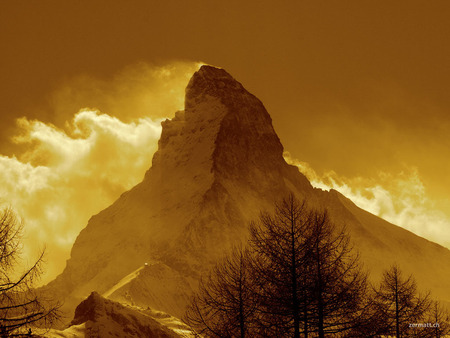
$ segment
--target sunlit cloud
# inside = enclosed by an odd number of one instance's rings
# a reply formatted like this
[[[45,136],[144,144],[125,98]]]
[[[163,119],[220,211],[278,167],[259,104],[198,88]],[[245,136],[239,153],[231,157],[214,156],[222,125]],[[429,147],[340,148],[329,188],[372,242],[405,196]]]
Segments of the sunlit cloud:
[[[12,206],[25,221],[25,257],[29,260],[45,245],[47,249],[47,273],[45,281],[53,277],[63,268],[73,242],[90,217],[113,202],[120,194],[141,181],[146,170],[150,167],[152,155],[156,149],[161,130],[160,119],[140,118],[127,124],[114,117],[91,110],[82,110],[73,117],[64,130],[39,121],[23,118],[17,121],[23,133],[14,138],[14,142],[29,145],[28,150],[17,157],[0,156],[0,204]]]
[[[310,181],[313,186],[325,190],[335,189],[350,199],[358,206],[392,223],[400,226],[430,240],[450,248],[450,218],[434,206],[433,202],[427,195],[425,187],[416,168],[411,168],[395,175],[388,173],[380,173],[374,178],[355,177],[351,178],[340,176],[333,170],[320,175],[307,163],[293,159],[287,151],[284,156],[288,163],[295,165]]]

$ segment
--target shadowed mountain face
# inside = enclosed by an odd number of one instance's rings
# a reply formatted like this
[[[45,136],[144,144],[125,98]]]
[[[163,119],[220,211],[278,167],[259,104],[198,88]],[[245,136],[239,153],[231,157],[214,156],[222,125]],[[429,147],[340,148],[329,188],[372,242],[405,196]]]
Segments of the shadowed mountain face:
[[[142,183],[125,193],[111,206],[91,218],[87,226],[79,235],[72,249],[71,256],[63,273],[48,286],[69,303],[76,302],[88,296],[93,290],[103,293],[112,288],[123,278],[147,262],[152,266],[127,285],[122,285],[110,296],[125,300],[124,295],[134,301],[181,317],[189,295],[196,287],[198,279],[231,246],[246,239],[248,222],[257,218],[260,211],[271,211],[275,202],[292,192],[300,199],[306,199],[310,205],[327,208],[335,223],[346,226],[366,266],[375,280],[379,278],[382,270],[396,261],[406,273],[413,273],[421,289],[430,289],[436,297],[450,301],[450,293],[447,289],[450,276],[450,251],[387,222],[362,210],[336,191],[325,192],[314,188],[296,167],[288,165],[282,157],[283,148],[272,126],[271,119],[262,103],[224,70],[203,65],[193,76],[186,89],[185,110],[177,112],[173,119],[164,121],[158,150],[153,157],[153,163]],[[150,289],[143,292],[143,285],[152,285]]]

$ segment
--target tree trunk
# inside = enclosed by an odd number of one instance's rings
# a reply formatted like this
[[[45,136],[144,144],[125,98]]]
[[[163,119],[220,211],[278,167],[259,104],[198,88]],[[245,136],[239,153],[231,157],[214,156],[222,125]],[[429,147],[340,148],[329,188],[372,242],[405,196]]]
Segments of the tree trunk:
[[[324,316],[322,288],[321,269],[319,247],[318,243],[316,244],[317,256],[317,282],[318,294],[317,292],[318,300],[318,334],[319,338],[323,338],[325,337],[324,332]]]
[[[240,332],[240,336],[241,338],[245,338],[245,328],[244,311],[244,307],[242,293],[243,293],[242,282],[243,277],[242,272],[243,268],[242,263],[243,258],[241,253],[240,257],[239,282],[239,318]]]
[[[399,320],[399,316],[398,299],[398,277],[396,273],[395,280],[395,304],[396,308],[395,312],[396,316],[396,337],[399,338],[400,338]]]
[[[307,302],[308,300],[306,295],[305,293],[304,302],[304,316],[303,321],[304,319],[304,337],[307,338],[308,336],[308,313]]]
[[[297,286],[297,278],[296,261],[297,261],[295,245],[295,220],[291,219],[291,270],[292,292],[293,313],[294,325],[294,338],[300,338],[300,315],[298,298],[297,291],[298,293]]]

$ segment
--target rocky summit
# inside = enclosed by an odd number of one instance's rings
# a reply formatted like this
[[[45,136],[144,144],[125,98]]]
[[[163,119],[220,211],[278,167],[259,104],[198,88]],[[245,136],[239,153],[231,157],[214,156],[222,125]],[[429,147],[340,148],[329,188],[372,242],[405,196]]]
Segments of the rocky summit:
[[[300,199],[306,199],[310,205],[327,208],[333,221],[339,225],[345,225],[373,281],[380,278],[381,271],[397,262],[406,273],[413,273],[421,289],[432,291],[433,296],[449,302],[450,258],[449,250],[383,220],[361,209],[336,191],[328,192],[313,188],[305,176],[283,159],[283,146],[274,130],[270,116],[261,102],[223,69],[203,65],[192,77],[186,89],[185,109],[176,113],[173,119],[162,122],[162,134],[151,166],[142,182],[124,194],[112,205],[91,218],[76,240],[64,272],[47,286],[72,308],[93,291],[121,301],[165,311],[178,317],[182,316],[190,295],[196,288],[199,279],[226,250],[247,238],[247,223],[257,218],[261,210],[270,211],[276,201],[292,193]]]

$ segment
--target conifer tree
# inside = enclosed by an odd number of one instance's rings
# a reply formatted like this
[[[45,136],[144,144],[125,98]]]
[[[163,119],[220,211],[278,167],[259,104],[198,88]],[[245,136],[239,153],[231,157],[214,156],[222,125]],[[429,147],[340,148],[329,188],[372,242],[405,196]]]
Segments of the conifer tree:
[[[412,275],[406,278],[404,277],[402,272],[397,265],[393,265],[392,267],[384,272],[382,280],[379,287],[375,292],[375,296],[376,306],[383,321],[384,334],[397,337],[398,338],[410,336],[415,329],[410,324],[423,323],[426,317],[426,314],[430,307],[429,294],[420,294],[417,289],[417,285]]]
[[[344,228],[338,228],[331,221],[328,212],[310,208],[303,202],[299,201],[292,194],[276,206],[274,216],[263,212],[258,223],[253,223],[250,228],[250,246],[255,254],[254,273],[259,284],[255,289],[260,293],[259,315],[261,325],[269,336],[279,335],[296,337],[314,335],[321,337],[331,334],[336,334],[350,330],[360,323],[359,318],[364,312],[364,300],[367,289],[367,278],[360,265],[358,254],[354,252]]]

